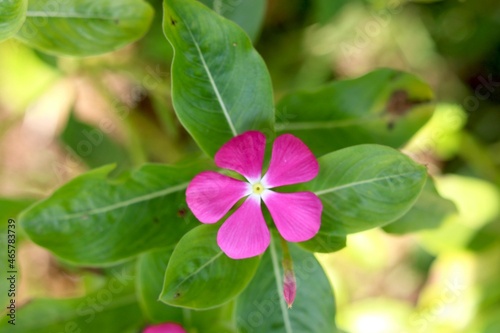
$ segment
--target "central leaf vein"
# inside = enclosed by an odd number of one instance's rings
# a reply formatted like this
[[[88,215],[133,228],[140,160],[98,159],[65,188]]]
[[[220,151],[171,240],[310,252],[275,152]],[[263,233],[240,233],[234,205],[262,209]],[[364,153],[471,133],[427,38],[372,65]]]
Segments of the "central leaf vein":
[[[141,202],[159,197],[173,193],[187,188],[188,183],[184,183],[179,185],[161,190],[137,197],[133,198],[120,202],[107,206],[98,208],[91,210],[62,216],[59,220],[68,220],[85,216],[94,215],[104,213],[112,210],[117,209],[131,205]]]
[[[186,26],[187,29],[191,37],[196,48],[201,61],[209,79],[210,83],[212,87],[226,119],[233,135],[237,137],[238,133],[233,123],[226,106],[217,86],[210,70],[206,62],[198,42],[196,40],[190,29]]]
[[[175,290],[184,283],[192,277],[196,275],[202,271],[204,269],[210,265],[222,255],[224,253],[221,251],[218,253],[205,263],[193,272],[184,278],[183,279],[182,281],[178,283],[174,289]]]

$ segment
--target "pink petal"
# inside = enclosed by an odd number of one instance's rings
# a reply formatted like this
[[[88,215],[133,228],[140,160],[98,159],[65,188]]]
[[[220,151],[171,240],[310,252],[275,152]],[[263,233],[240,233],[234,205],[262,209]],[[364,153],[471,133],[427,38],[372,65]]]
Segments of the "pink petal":
[[[276,226],[278,230],[284,239],[291,242],[301,242],[311,239],[319,230],[321,222],[321,214],[323,206],[320,199],[314,194],[310,192],[284,193],[279,193],[267,190],[262,194],[262,198],[269,210]]]
[[[269,188],[286,185],[294,184],[308,181],[313,179],[318,174],[319,166],[315,157],[306,145],[298,138],[290,134],[285,134],[278,137],[274,142],[269,169],[262,181],[263,185]]]
[[[219,230],[217,237],[217,242],[221,249],[229,257],[233,259],[244,259],[262,254],[266,249],[270,243],[270,233],[263,216],[260,204],[260,197],[252,195],[236,210],[236,212],[227,219]]]
[[[163,323],[163,324],[148,326],[148,327],[144,329],[143,333],[187,333],[182,326],[179,325],[174,323]]]
[[[245,182],[231,178],[227,176],[211,171],[206,171],[195,176],[187,188],[186,193],[186,200],[189,207],[198,220],[204,223],[214,223],[221,219],[234,205],[241,198],[251,193],[251,185]]]
[[[249,131],[233,138],[221,147],[215,156],[215,164],[221,168],[229,169],[237,172],[243,175],[252,183],[261,179],[262,168],[265,150],[265,143],[266,139],[263,133],[256,131]]]

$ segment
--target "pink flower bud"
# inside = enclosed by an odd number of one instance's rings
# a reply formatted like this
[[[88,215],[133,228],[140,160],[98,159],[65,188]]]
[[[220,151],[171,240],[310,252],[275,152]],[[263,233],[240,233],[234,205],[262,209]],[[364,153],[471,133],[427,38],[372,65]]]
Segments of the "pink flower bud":
[[[296,295],[296,292],[297,288],[295,276],[293,270],[287,270],[285,272],[283,290],[284,297],[286,302],[288,306],[288,308],[291,308],[295,299]]]
[[[144,329],[143,333],[187,333],[184,329],[183,327],[178,324],[174,323],[161,323],[163,324],[153,325],[149,326]]]

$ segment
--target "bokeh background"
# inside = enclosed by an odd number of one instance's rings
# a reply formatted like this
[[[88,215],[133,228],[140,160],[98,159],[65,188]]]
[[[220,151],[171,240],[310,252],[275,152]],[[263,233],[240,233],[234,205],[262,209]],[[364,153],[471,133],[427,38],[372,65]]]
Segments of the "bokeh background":
[[[436,228],[400,236],[377,229],[348,237],[348,247],[336,253],[318,255],[336,291],[338,326],[351,333],[496,333],[500,332],[500,2],[493,0],[398,1],[394,0],[269,0],[258,25],[251,19],[247,28],[255,31],[255,46],[267,63],[273,82],[277,100],[287,92],[299,89],[313,89],[333,80],[354,78],[380,67],[390,67],[416,74],[431,85],[435,92],[436,110],[432,119],[402,150],[428,166],[441,196],[450,200],[455,207],[444,209]],[[84,171],[109,163],[117,163],[116,173],[136,167],[145,162],[173,163],[198,149],[175,118],[170,99],[170,66],[172,51],[161,30],[161,0],[149,0],[156,10],[156,16],[149,32],[143,39],[121,50],[98,57],[78,58],[54,57],[32,49],[14,40],[0,43],[0,214],[4,220]],[[60,263],[45,250],[25,240],[20,249],[21,276],[19,302],[25,302],[34,297],[72,297],[80,295],[98,281],[99,270],[73,268]],[[233,7],[247,5],[252,0],[234,0]],[[423,225],[427,222],[424,211],[421,216]]]

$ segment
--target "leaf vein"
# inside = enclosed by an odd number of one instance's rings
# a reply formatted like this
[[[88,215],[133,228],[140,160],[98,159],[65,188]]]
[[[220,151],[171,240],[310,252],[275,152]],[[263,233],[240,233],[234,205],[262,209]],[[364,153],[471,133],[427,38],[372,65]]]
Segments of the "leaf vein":
[[[322,190],[314,192],[317,196],[319,196],[333,192],[338,191],[343,189],[365,184],[375,182],[382,180],[392,179],[393,178],[402,177],[408,175],[416,173],[414,172],[410,172],[406,173],[381,177],[368,179],[361,181],[351,183]]]
[[[199,56],[206,73],[208,77],[215,94],[230,128],[233,136],[237,136],[238,134],[230,116],[226,106],[217,86],[210,70],[206,62],[202,52],[198,43],[191,31],[189,27],[186,26],[189,33],[197,50]]]
[[[167,188],[162,190],[150,193],[120,202],[107,206],[98,208],[88,211],[80,212],[63,216],[58,220],[68,220],[84,216],[94,215],[104,213],[116,209],[124,207],[138,203],[144,201],[152,199],[176,192],[187,188],[188,183],[184,183],[176,186]]]

